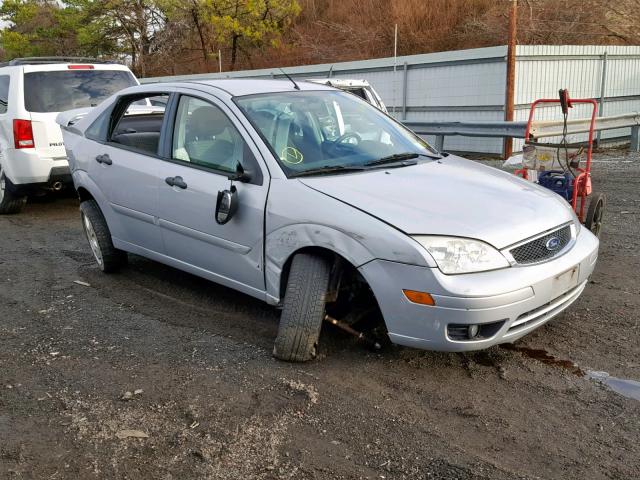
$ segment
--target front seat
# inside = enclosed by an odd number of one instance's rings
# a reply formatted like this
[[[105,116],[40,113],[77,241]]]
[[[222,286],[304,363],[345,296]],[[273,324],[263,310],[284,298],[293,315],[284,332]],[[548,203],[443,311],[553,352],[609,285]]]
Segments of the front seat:
[[[216,107],[203,106],[193,111],[187,123],[185,134],[185,147],[191,162],[222,168],[228,170],[234,170],[237,160],[233,158],[234,150],[234,134],[228,118]]]

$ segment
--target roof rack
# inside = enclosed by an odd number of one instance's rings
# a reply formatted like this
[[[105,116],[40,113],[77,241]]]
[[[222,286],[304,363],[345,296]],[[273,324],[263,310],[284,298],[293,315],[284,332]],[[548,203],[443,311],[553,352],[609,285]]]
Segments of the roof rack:
[[[8,66],[31,65],[44,64],[67,63],[90,63],[101,64],[116,63],[110,60],[104,60],[87,57],[75,57],[53,56],[51,57],[34,57],[16,58],[9,61],[0,63],[0,66]]]

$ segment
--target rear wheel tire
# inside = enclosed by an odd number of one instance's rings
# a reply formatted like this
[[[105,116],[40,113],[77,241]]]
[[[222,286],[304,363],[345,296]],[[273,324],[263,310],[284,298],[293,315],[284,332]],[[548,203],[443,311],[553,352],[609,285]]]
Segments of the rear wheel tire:
[[[81,217],[83,229],[94,257],[99,267],[103,272],[108,273],[114,272],[118,270],[127,263],[127,253],[118,249],[113,246],[112,238],[106,221],[96,201],[94,200],[86,200],[80,204]]]
[[[602,193],[598,193],[592,195],[585,219],[585,225],[596,237],[600,237],[602,229],[602,224],[606,207],[606,196]]]
[[[288,279],[281,318],[273,352],[274,357],[282,360],[294,362],[302,362],[310,360],[316,356],[318,341],[322,324],[324,319],[327,293],[330,278],[331,266],[327,260],[317,255],[305,254],[298,254],[293,258]]]
[[[22,209],[26,200],[26,196],[18,196],[11,192],[8,186],[8,180],[7,180],[1,165],[0,166],[0,214],[12,214],[19,213]]]

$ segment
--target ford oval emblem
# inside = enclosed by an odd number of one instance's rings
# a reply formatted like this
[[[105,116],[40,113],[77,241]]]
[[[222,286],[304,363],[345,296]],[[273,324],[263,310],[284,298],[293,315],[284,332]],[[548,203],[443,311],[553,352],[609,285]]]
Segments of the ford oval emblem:
[[[557,237],[551,237],[546,243],[545,245],[548,251],[554,251],[558,249],[561,243],[559,238]]]

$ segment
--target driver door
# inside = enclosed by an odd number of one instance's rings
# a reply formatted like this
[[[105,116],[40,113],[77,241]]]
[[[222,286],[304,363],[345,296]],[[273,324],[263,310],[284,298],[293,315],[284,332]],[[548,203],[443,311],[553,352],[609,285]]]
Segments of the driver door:
[[[245,140],[244,129],[231,120],[231,112],[221,103],[182,94],[178,99],[173,128],[173,136],[169,156],[160,166],[159,207],[160,214],[159,223],[167,255],[197,274],[257,296],[263,293],[265,288],[263,267],[264,213],[269,182],[263,178],[261,168],[255,157],[257,150]],[[252,176],[248,182],[234,182],[238,195],[239,204],[237,212],[228,223],[221,225],[215,221],[215,212],[218,192],[229,188],[231,183],[228,177],[236,171],[238,163]]]

